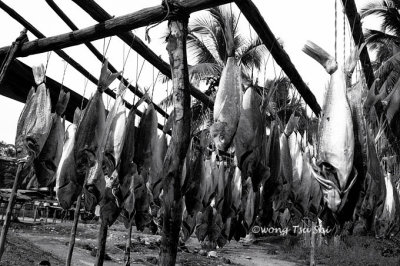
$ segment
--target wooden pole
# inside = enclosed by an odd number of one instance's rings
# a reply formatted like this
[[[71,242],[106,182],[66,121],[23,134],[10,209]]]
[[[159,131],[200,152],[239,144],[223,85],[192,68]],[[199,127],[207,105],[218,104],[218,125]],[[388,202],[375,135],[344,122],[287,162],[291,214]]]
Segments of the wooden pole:
[[[180,231],[182,220],[183,205],[182,201],[181,180],[183,166],[190,141],[190,121],[191,117],[190,104],[190,91],[187,59],[186,42],[188,30],[188,13],[184,13],[185,9],[178,11],[178,16],[168,22],[169,34],[167,40],[167,49],[169,56],[171,68],[173,85],[173,97],[175,117],[174,118],[172,132],[172,138],[165,157],[162,171],[164,196],[162,202],[164,211],[163,216],[163,226],[160,253],[160,265],[171,266],[175,265]],[[169,4],[181,5],[182,1],[169,1]]]
[[[318,116],[321,112],[321,108],[313,94],[303,80],[295,67],[291,61],[290,57],[286,52],[281,46],[279,42],[276,38],[263,18],[261,14],[258,9],[251,0],[235,0],[237,5],[243,14],[247,19],[270,52],[273,57],[278,64],[286,74],[298,91],[305,101],[310,107],[313,112]]]
[[[0,1],[0,8],[2,9],[14,19],[17,21],[38,38],[47,38],[43,34],[14,10],[7,6],[4,2]],[[67,62],[79,72],[89,80],[96,85],[98,84],[98,80],[81,65],[74,60],[67,54],[61,50],[55,50],[54,52]],[[111,89],[107,88],[105,91],[106,94],[115,99],[117,95]],[[124,100],[125,106],[130,109],[132,105]],[[142,117],[143,113],[139,110],[136,111],[139,117]],[[164,127],[158,123],[158,127],[161,131]]]
[[[20,34],[19,36],[14,43],[11,45],[9,53],[8,53],[3,66],[0,73],[0,86],[7,72],[9,66],[12,61],[14,60],[16,51],[19,49],[22,43],[27,41],[28,39],[26,34],[28,30],[24,29],[20,32]]]
[[[13,185],[10,197],[8,201],[8,205],[7,207],[5,220],[4,220],[1,232],[0,241],[0,262],[5,249],[5,248],[6,236],[7,236],[9,225],[10,227],[12,213],[15,201],[15,199],[17,195],[17,189],[19,185],[21,177],[21,175],[24,163],[19,163]]]
[[[94,265],[97,266],[102,266],[104,262],[104,259],[106,247],[107,234],[108,230],[108,226],[104,220],[103,221],[102,219],[98,237],[98,247],[96,255],[96,260]]]
[[[130,218],[129,225],[128,236],[127,238],[125,250],[124,260],[124,264],[125,266],[129,266],[130,264],[130,256],[131,246],[132,228],[132,221]]]
[[[362,30],[362,26],[360,16],[357,11],[357,8],[355,4],[354,0],[342,0],[343,7],[345,12],[348,19],[352,35],[355,43],[359,48],[365,41],[365,39]],[[360,60],[366,80],[368,86],[370,89],[375,79],[373,70],[368,52],[366,47],[360,52]]]
[[[118,34],[118,37],[122,40],[145,59],[159,70],[163,74],[170,78],[171,78],[171,71],[170,66],[149,48],[148,48],[144,42],[130,31]],[[95,20],[98,22],[103,22],[108,20],[113,17],[105,11],[99,4],[92,0],[72,0]],[[213,109],[214,104],[213,100],[207,96],[198,89],[192,85],[190,85],[190,91],[191,95],[200,101],[206,106]],[[213,5],[221,5],[226,3],[229,1],[214,1]]]
[[[69,266],[71,265],[73,251],[75,243],[76,234],[80,211],[81,200],[83,192],[83,188],[77,199],[74,215],[74,221],[73,226],[71,230],[71,232],[69,244],[68,253],[66,261],[66,265]]]
[[[74,31],[79,30],[78,28],[68,17],[57,5],[53,0],[45,0],[48,4],[65,23]],[[135,94],[140,98],[141,98],[145,95],[135,87],[128,82],[121,74],[117,78]],[[100,62],[103,62],[104,58],[103,54],[99,51],[90,43],[85,43],[85,44],[88,48],[95,56]],[[155,110],[165,117],[168,118],[168,114],[160,107],[154,103],[153,103]],[[116,68],[109,62],[108,65],[109,70],[113,73],[117,73],[118,72]]]
[[[311,242],[310,259],[310,266],[315,266],[315,233],[314,229],[316,228],[316,225],[314,221],[312,221],[311,230]]]

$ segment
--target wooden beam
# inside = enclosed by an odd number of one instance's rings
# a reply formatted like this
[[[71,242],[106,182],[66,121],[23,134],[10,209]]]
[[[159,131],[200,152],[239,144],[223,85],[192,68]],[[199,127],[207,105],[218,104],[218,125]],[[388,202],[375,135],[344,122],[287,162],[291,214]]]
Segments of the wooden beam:
[[[15,54],[18,49],[19,49],[21,44],[26,41],[28,40],[27,35],[26,36],[27,30],[25,29],[22,30],[18,38],[12,43],[9,53],[8,53],[0,71],[0,86],[8,70],[8,68],[11,63],[15,58]]]
[[[118,34],[118,37],[124,41],[128,45],[140,55],[155,67],[163,74],[170,78],[171,78],[171,72],[170,67],[168,63],[164,61],[149,48],[146,45],[142,40],[131,32],[129,31]],[[113,18],[112,16],[93,0],[71,0],[74,2],[86,12],[95,20],[98,22],[103,22]],[[190,85],[190,90],[191,95],[200,101],[208,107],[212,109],[215,103],[206,95],[192,85]],[[232,1],[220,1],[213,1],[212,6],[221,5]],[[211,3],[210,5],[204,6],[203,8],[211,7]],[[199,5],[203,1],[198,1]]]
[[[45,0],[48,4],[59,17],[74,31],[79,30],[76,26],[68,17],[57,5],[53,0]],[[141,98],[145,95],[144,94],[128,82],[121,74],[117,78],[135,94],[140,98]],[[87,46],[87,47],[95,56],[100,62],[103,62],[104,56],[89,42],[84,44]],[[168,118],[168,115],[164,110],[154,103],[153,103],[155,110],[159,112],[164,117]],[[108,65],[109,70],[114,73],[118,72],[116,68],[109,62]]]
[[[286,74],[291,81],[309,106],[316,115],[319,115],[321,111],[321,108],[313,94],[303,80],[295,67],[291,61],[290,57],[286,52],[280,45],[278,41],[266,23],[258,9],[251,0],[235,0],[236,4],[252,26],[268,49],[278,64]]]
[[[5,4],[4,2],[0,1],[0,8],[4,10],[8,14],[22,25],[29,31],[37,37],[40,38],[45,38],[45,36],[32,25],[16,12]],[[97,85],[99,81],[83,67],[62,50],[55,50],[54,52],[58,54],[58,55],[72,66],[90,81]],[[111,89],[107,88],[105,91],[105,93],[115,99],[117,95]],[[130,109],[133,105],[125,101],[124,101],[126,107]],[[140,117],[144,114],[137,109],[137,113]],[[161,131],[164,127],[158,123],[158,127]],[[0,57],[6,56],[0,53]]]
[[[359,13],[357,12],[357,8],[355,4],[354,0],[342,0],[343,6],[350,25],[351,30],[354,41],[356,46],[360,47],[365,41],[362,29],[361,21]],[[374,74],[371,63],[367,48],[365,47],[360,54],[360,60],[366,80],[368,86],[370,89],[375,79]]]
[[[163,180],[163,195],[162,206],[164,210],[163,215],[163,224],[160,253],[159,265],[170,266],[174,266],[176,261],[177,251],[182,220],[183,204],[181,185],[182,171],[190,141],[191,116],[190,101],[190,91],[186,47],[186,42],[188,31],[188,17],[180,16],[180,17],[169,21],[168,26],[169,31],[167,48],[169,56],[173,81],[173,89],[174,115],[171,141],[164,160],[161,176]],[[184,0],[173,0],[176,2],[181,2]],[[169,3],[174,2],[169,0]]]

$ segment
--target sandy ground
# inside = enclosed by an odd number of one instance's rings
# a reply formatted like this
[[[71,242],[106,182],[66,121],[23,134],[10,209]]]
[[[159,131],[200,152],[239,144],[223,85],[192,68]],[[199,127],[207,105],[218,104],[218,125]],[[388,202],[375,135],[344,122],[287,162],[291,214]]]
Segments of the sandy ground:
[[[64,265],[67,254],[70,230],[72,222],[61,223],[33,224],[31,220],[26,220],[22,223],[13,223],[9,231],[8,242],[4,256],[0,265],[36,265],[43,260],[48,261],[53,265]],[[200,245],[195,237],[191,237],[187,242],[185,247],[181,248],[178,254],[177,265],[284,265],[305,265],[300,261],[292,262],[279,259],[280,247],[276,245],[266,243],[254,245],[245,240],[240,242],[232,241],[223,248],[217,250],[216,257],[209,257],[199,254]],[[140,232],[133,230],[131,250],[131,265],[153,265],[157,263],[160,236]],[[73,265],[93,265],[95,260],[95,251],[97,235],[99,224],[79,224],[73,258]],[[107,247],[106,251],[109,258],[103,265],[122,265],[123,263],[127,231],[122,223],[117,222],[108,231]]]

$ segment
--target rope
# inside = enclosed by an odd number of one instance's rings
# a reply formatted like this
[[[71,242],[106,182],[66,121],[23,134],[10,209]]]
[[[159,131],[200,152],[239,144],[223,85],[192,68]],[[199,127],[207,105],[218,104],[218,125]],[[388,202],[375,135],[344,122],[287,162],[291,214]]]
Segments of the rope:
[[[345,11],[343,8],[343,63],[347,62],[346,61],[346,18]]]
[[[337,61],[337,28],[338,24],[337,19],[337,0],[335,0],[335,12],[334,16],[335,22],[334,20],[335,26],[335,30],[334,35],[335,41],[334,45],[336,46],[334,46],[335,54],[335,61]]]
[[[149,42],[150,43],[151,41],[151,37],[150,39],[149,33],[150,29],[151,29],[157,26],[163,22],[170,14],[170,8],[168,2],[168,0],[163,0],[167,8],[167,12],[163,19],[149,27],[149,26],[146,27],[145,34],[145,40]]]
[[[84,83],[85,83],[84,88],[83,96],[82,97],[80,109],[82,110],[83,108],[83,104],[85,96],[87,86],[88,82],[88,80],[85,76]]]

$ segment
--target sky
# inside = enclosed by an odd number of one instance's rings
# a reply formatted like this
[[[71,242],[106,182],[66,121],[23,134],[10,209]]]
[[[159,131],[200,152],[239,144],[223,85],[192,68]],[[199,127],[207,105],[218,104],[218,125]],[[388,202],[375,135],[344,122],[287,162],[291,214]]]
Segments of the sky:
[[[335,51],[335,0],[282,0],[278,1],[258,0],[253,0],[272,31],[283,43],[286,51],[303,79],[307,83],[321,106],[329,76],[321,66],[308,56],[303,53],[301,49],[307,40],[311,40],[333,55]],[[117,37],[116,36],[92,42],[100,52],[105,53],[110,62],[119,70],[124,70],[124,77],[133,83],[138,83],[140,87],[149,89],[149,93],[155,103],[166,97],[167,91],[171,92],[171,83],[165,84],[157,82],[158,70],[139,56]],[[18,58],[30,67],[41,64],[47,65],[47,75],[88,98],[96,91],[96,85],[87,80],[78,72],[66,63],[56,54],[52,52]],[[15,10],[46,36],[48,37],[72,31],[67,26],[44,1],[40,0],[23,1],[19,0],[4,0],[5,3]],[[14,143],[15,133],[19,115],[23,107],[22,103],[0,96],[0,139],[8,143]],[[138,11],[144,8],[159,5],[161,0],[132,1],[126,0],[99,0],[95,1],[112,15],[119,16]],[[168,62],[168,56],[166,50],[166,44],[163,38],[167,28],[165,21],[159,25],[150,29],[149,34],[151,38],[150,42],[145,41],[145,28],[136,29],[132,32],[139,37],[158,55]],[[343,17],[341,1],[338,1],[337,51],[339,64],[343,64],[343,56],[349,53],[352,42],[348,22]],[[99,76],[101,64],[84,44],[64,49],[64,51],[87,69],[95,77]],[[18,36],[23,27],[0,9],[0,34],[0,47],[9,46]],[[71,1],[55,0],[56,4],[62,9],[79,28],[89,27],[97,23],[92,18]],[[238,25],[241,35],[255,37],[254,31],[250,31],[249,24],[242,14]],[[266,78],[272,79],[279,75],[280,69],[272,59],[267,62]],[[369,28],[377,28],[377,21],[373,19],[364,21],[363,25]],[[109,96],[103,95],[106,107],[112,106],[113,101]],[[364,0],[355,0],[356,4],[359,9],[370,1]],[[132,102],[133,94],[129,91],[125,96],[126,101]],[[202,10],[191,15],[192,19],[205,14]],[[232,10],[238,15],[240,13],[235,4],[232,4]],[[110,88],[115,88],[119,85],[117,81],[112,84]],[[29,40],[37,39],[28,32]],[[159,117],[159,123],[164,124],[163,118]],[[342,28],[345,22],[345,34]],[[141,105],[142,111],[146,105]],[[263,73],[261,80],[266,77]]]

